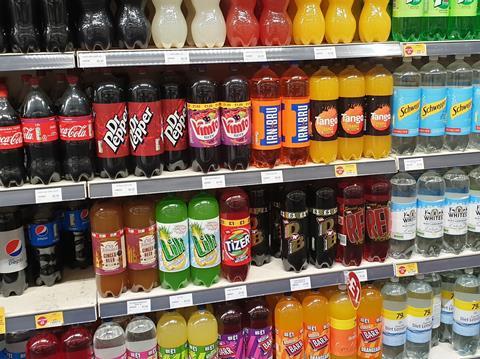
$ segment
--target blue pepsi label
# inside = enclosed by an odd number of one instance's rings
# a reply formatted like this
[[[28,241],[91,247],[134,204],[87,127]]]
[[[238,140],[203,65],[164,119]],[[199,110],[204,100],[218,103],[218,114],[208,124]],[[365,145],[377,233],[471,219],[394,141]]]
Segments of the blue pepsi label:
[[[29,224],[28,229],[29,237],[31,245],[35,247],[47,247],[56,244],[59,240],[58,222],[48,222],[50,223],[38,224]]]
[[[83,232],[88,231],[90,226],[89,215],[89,211],[86,207],[85,209],[72,210],[68,210],[64,212],[63,222],[62,226],[65,231],[76,232]]]
[[[433,88],[429,87],[422,88],[421,114],[421,118],[419,132],[419,136],[443,136],[445,133],[445,117],[447,98],[447,89],[444,87]]]
[[[393,116],[392,135],[399,137],[414,137],[418,135],[419,131],[420,115],[421,93],[421,88],[404,88],[394,87],[393,104]]]
[[[473,88],[471,87],[449,87],[447,90],[447,94],[446,135],[467,135],[470,133],[472,118],[472,104]]]
[[[471,132],[474,133],[480,133],[480,85],[475,85],[473,88],[473,110],[472,123]]]

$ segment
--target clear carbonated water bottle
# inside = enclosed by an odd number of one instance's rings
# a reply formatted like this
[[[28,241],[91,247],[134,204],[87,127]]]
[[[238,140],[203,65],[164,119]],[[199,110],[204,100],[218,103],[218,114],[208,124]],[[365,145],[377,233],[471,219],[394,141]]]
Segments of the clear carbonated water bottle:
[[[125,333],[122,327],[118,324],[114,322],[107,322],[100,325],[95,332],[93,342],[95,358],[101,359],[120,358],[126,357]]]
[[[390,179],[392,191],[390,204],[391,216],[390,245],[390,256],[397,259],[406,259],[410,258],[415,246],[415,241],[417,221],[417,192],[416,181],[409,173],[398,173]]]
[[[440,273],[441,279],[441,286],[442,306],[441,313],[440,334],[439,341],[445,343],[451,343],[452,332],[453,318],[453,310],[454,288],[455,283],[458,277],[464,273],[459,270],[455,271],[451,271],[445,272]]]
[[[441,302],[441,278],[439,274],[435,273],[432,273],[425,275],[425,281],[431,285],[433,292],[432,329],[432,336],[431,343],[432,347],[438,345],[439,341],[440,334],[441,312],[442,305]]]
[[[473,105],[472,122],[470,138],[470,146],[476,149],[480,149],[480,60],[472,65],[473,75]]]
[[[467,248],[476,251],[480,251],[480,167],[476,167],[469,173],[470,189],[470,196],[468,210],[468,221],[467,244]]]
[[[125,331],[126,333],[126,340],[127,358],[146,358],[157,357],[157,340],[156,327],[152,320],[144,316],[140,316],[132,319],[127,326]]]
[[[445,182],[437,172],[433,171],[427,171],[417,180],[417,224],[416,251],[420,254],[427,257],[437,256],[441,253],[443,237]]]

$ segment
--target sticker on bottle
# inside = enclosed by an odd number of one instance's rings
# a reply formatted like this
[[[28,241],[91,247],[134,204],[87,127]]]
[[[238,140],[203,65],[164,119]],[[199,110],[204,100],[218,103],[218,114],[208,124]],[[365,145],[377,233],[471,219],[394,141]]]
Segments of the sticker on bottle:
[[[245,349],[245,359],[271,359],[273,355],[273,340],[272,327],[268,327],[259,329],[249,328],[244,328]]]
[[[337,139],[338,135],[338,119],[337,100],[327,101],[311,100],[310,105],[311,106],[310,113],[311,140],[315,141],[332,141]]]
[[[21,118],[23,137],[23,142],[26,144],[35,144],[39,143],[52,142],[58,140],[59,136],[58,130],[57,117],[48,117],[44,118]]]
[[[318,327],[314,325],[306,325],[304,329],[305,329],[305,352],[306,358],[329,358],[329,348],[330,342],[329,338],[330,334],[330,326],[328,322],[321,327]]]
[[[157,262],[156,239],[155,234],[156,226],[154,225],[149,227],[140,229],[126,228],[125,232],[126,238],[127,256],[128,268],[134,270],[141,270],[157,268]]]
[[[480,196],[478,196],[471,194],[469,199],[468,208],[468,231],[479,233],[480,231]]]
[[[407,315],[406,308],[403,310],[391,310],[384,308],[383,311],[383,344],[389,346],[403,346],[406,340],[407,320]]]
[[[160,155],[164,152],[163,135],[163,129],[161,111],[161,104],[159,100],[155,102],[128,102],[130,144],[132,156],[155,156]]]
[[[157,351],[157,346],[155,346],[149,350],[139,352],[131,351],[127,349],[127,359],[156,359],[158,358]]]
[[[219,335],[218,350],[218,359],[244,359],[244,342],[243,331],[240,332],[232,334],[227,334]]]
[[[468,211],[469,198],[467,194],[467,196],[463,198],[452,198],[446,197],[444,207],[444,233],[451,235],[463,235],[467,233]]]
[[[386,204],[378,203],[366,203],[366,221],[365,225],[366,229],[366,234],[369,239],[375,242],[383,242],[389,240],[390,236],[390,215],[389,206],[385,203]]]
[[[425,201],[419,199],[417,203],[417,234],[422,237],[431,239],[435,238],[439,238],[443,236],[444,210],[444,200],[434,201]]]
[[[418,135],[418,132],[420,120],[420,112],[421,92],[421,88],[402,88],[394,87],[393,104],[393,109],[392,113],[393,117],[392,126],[392,135],[399,137],[414,137]]]
[[[392,117],[391,106],[391,96],[367,96],[365,109],[366,111],[365,134],[372,136],[385,136],[390,135],[391,121]]]
[[[432,307],[424,307],[426,308],[407,306],[407,340],[414,343],[419,344],[427,343],[431,341],[431,331],[433,322],[432,315]]]
[[[439,136],[443,136],[445,133],[445,122],[447,98],[447,89],[444,87],[422,87],[421,116],[419,132],[419,135],[428,137]],[[434,0],[427,0],[431,2]]]
[[[220,236],[220,231],[219,216],[208,220],[197,220],[190,218],[189,223],[190,238],[192,242],[190,249],[191,266],[198,268],[211,268],[220,264],[221,257]]]
[[[250,216],[242,219],[233,220],[221,218],[221,232],[222,254],[222,263],[228,266],[240,266],[249,265],[251,261],[250,227]]]
[[[83,116],[71,117],[58,116],[58,122],[60,139],[67,142],[74,141],[85,141],[90,140],[94,138],[93,119],[92,115],[87,115]]]
[[[256,150],[270,150],[279,149],[281,146],[281,99],[274,99],[272,100],[252,100],[252,148]]]
[[[406,17],[410,18],[413,17],[423,17],[424,5],[422,0],[393,0],[393,17],[397,18]]]
[[[24,231],[22,226],[16,229],[2,232],[2,250],[0,250],[0,273],[4,274],[18,272],[26,268],[27,266],[27,252],[25,244]]]
[[[163,223],[157,222],[157,232],[158,248],[159,268],[161,272],[179,272],[188,269],[190,266],[190,254],[188,232],[188,219],[177,223]]]
[[[217,103],[200,104],[187,103],[188,115],[188,127],[190,147],[201,148],[210,148],[219,146],[221,142],[220,119],[220,103],[216,102]]]
[[[165,99],[161,101],[161,111],[165,151],[169,152],[182,151],[188,148],[187,116],[187,107],[185,99]]]
[[[303,148],[309,146],[310,134],[309,128],[310,106],[310,101],[308,97],[303,98],[283,98],[282,103],[282,123],[281,127],[282,131],[282,147],[291,148]]]
[[[189,344],[189,359],[208,359],[206,358],[217,359],[218,357],[218,349],[217,342],[216,342],[206,346],[199,346],[191,344]]]
[[[0,150],[10,150],[23,147],[23,140],[22,127],[19,125],[14,125],[12,126],[8,126],[0,127]]]
[[[364,98],[339,98],[338,103],[338,108],[340,116],[339,121],[340,121],[338,137],[349,138],[362,137],[365,123],[365,119]]]
[[[333,317],[330,317],[330,353],[338,357],[355,357],[357,350],[357,322],[355,317],[348,319],[337,319]]]
[[[473,88],[471,87],[449,87],[447,90],[447,102],[446,125],[445,131],[447,135],[467,135],[470,133],[472,118],[472,104]]]
[[[449,16],[454,17],[475,17],[477,13],[477,6],[478,0],[452,0],[448,2],[450,7],[449,12]]]
[[[397,240],[414,240],[416,236],[417,218],[417,205],[416,200],[408,203],[404,203],[390,202],[391,229],[390,234],[390,238]]]
[[[433,299],[433,310],[432,317],[433,321],[432,324],[432,329],[435,329],[439,327],[441,322],[441,314],[442,308],[441,295],[435,295]]]
[[[275,343],[276,347],[276,358],[303,359],[304,355],[303,328],[298,331],[286,331],[275,327],[276,337]]]
[[[48,247],[58,243],[60,239],[59,234],[58,222],[46,222],[48,223],[36,224],[28,224],[28,232],[30,244],[35,247]]]
[[[103,104],[93,103],[93,112],[97,153],[98,158],[120,158],[128,156],[130,152],[128,126],[128,113],[126,103],[121,103]]]
[[[453,314],[453,318],[454,322],[452,328],[455,333],[460,335],[465,336],[473,337],[478,335],[480,324],[480,302],[476,300],[477,296],[474,294],[470,295],[472,300],[468,301],[462,300],[456,297],[453,300],[454,305]],[[468,293],[464,295],[468,298]]]
[[[449,325],[453,324],[453,315],[454,307],[453,302],[454,296],[454,292],[449,290],[443,290],[442,288],[441,295],[441,314],[440,319],[441,323]]]
[[[366,358],[375,356],[382,351],[382,324],[383,320],[382,315],[378,317],[359,317],[358,320],[358,352],[357,350],[358,357]]]
[[[110,233],[98,233],[92,232],[93,261],[95,268],[96,275],[106,275],[119,274],[125,271],[127,267],[127,259],[125,245],[124,231],[121,229],[116,232]]]
[[[426,3],[425,8],[425,12],[423,16],[428,17],[448,17],[449,15],[449,0],[425,0]]]
[[[251,120],[251,104],[250,100],[245,102],[221,102],[221,120],[222,124],[221,133],[222,144],[230,146],[247,145],[251,144]]]
[[[159,356],[160,358],[165,359],[187,359],[188,357],[188,344],[186,341],[185,344],[179,346],[175,348],[168,348],[160,347],[159,345],[158,351],[160,355]]]

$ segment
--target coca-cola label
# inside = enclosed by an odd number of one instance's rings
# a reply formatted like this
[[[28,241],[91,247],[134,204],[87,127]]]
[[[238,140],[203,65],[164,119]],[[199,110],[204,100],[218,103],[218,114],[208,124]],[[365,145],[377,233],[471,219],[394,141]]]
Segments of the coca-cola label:
[[[23,147],[23,140],[22,129],[20,125],[10,126],[0,127],[0,150],[8,150]]]
[[[187,110],[186,101],[183,99],[167,99],[161,101],[162,113],[162,119],[165,151],[170,152],[187,150],[188,146],[187,117]]]
[[[191,147],[210,148],[219,146],[221,142],[220,119],[220,103],[196,104],[188,103],[188,114],[189,138]]]
[[[221,114],[221,120],[222,124],[221,133],[221,138],[222,144],[231,146],[244,145],[249,145],[251,142],[251,104],[250,100],[245,102],[222,102],[221,105],[222,109]]]
[[[56,117],[52,117],[40,118],[22,118],[21,121],[22,125],[23,139],[24,143],[39,143],[52,142],[58,140],[59,137],[57,125],[57,121]]]
[[[60,139],[63,141],[84,141],[89,140],[94,138],[93,121],[92,115],[84,115],[86,116],[70,117],[66,117],[60,116],[58,119],[60,135]]]
[[[97,151],[97,156],[100,158],[121,158],[129,155],[128,119],[128,113],[125,103],[101,104],[97,104],[93,103],[93,111],[95,130],[95,136]]]
[[[161,112],[161,104],[159,100],[155,102],[144,102],[140,103],[136,102],[129,102],[128,105],[129,118],[130,140],[131,152],[133,156],[154,156],[162,154],[164,150],[162,130],[163,131]]]

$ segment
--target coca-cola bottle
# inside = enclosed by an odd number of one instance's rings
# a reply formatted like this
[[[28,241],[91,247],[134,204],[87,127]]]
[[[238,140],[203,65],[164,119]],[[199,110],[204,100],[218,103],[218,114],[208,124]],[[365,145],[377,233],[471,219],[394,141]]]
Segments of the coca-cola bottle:
[[[149,178],[156,175],[160,175],[163,170],[163,158],[164,148],[162,132],[163,131],[161,111],[161,105],[158,87],[150,77],[147,77],[145,71],[141,70],[130,85],[129,90],[128,112],[129,114],[129,122],[130,144],[135,176],[145,176]]]
[[[20,120],[16,112],[10,104],[8,100],[8,92],[5,84],[0,84],[0,182],[3,186],[8,187],[19,186],[23,185],[25,178],[24,155],[22,130]]]
[[[64,52],[73,50],[73,45],[71,40],[69,23],[68,22],[68,17],[67,0],[42,0],[42,16],[44,24],[43,31],[43,38],[45,45],[47,51],[52,51]]]
[[[39,11],[39,1],[29,0],[8,0],[8,4],[10,28],[9,40],[13,52],[20,52],[27,53],[40,51],[40,35],[38,23]],[[6,10],[5,2],[2,2],[2,12]]]
[[[113,16],[112,16],[109,5],[110,1],[104,0],[78,0],[80,4],[80,11],[77,26],[77,32],[78,40],[82,49],[90,50],[108,50],[113,46],[114,37]]]
[[[60,105],[59,109],[58,118],[60,134],[60,145],[62,157],[62,166],[64,177],[69,180],[77,182],[83,179],[88,180],[93,179],[94,173],[94,164],[95,152],[94,145],[93,118],[90,104],[86,96],[78,85],[78,77],[70,75],[66,77],[69,86],[59,101]]]
[[[93,110],[95,130],[95,136],[97,156],[97,170],[101,177],[113,179],[127,177],[128,173],[129,142],[128,129],[128,115],[126,103],[126,96],[124,88],[121,86],[120,81],[107,72],[100,81],[94,85],[93,102]]]
[[[150,41],[151,35],[151,23],[145,15],[145,7],[148,0],[119,0],[118,8],[116,16],[116,30],[120,48],[125,47],[129,49],[138,48],[147,48]]]
[[[183,80],[176,73],[169,72],[163,75],[163,80],[160,85],[160,90],[162,114],[163,134],[164,138],[165,152],[164,156],[165,162],[165,166],[168,171],[183,170],[189,166],[190,162],[188,143],[186,92]]]
[[[31,88],[24,100],[20,111],[24,144],[26,150],[27,160],[27,174],[32,184],[56,182],[60,180],[61,176],[59,156],[60,155],[58,143],[59,137],[57,121],[53,108],[49,98],[39,86],[39,80],[37,76],[30,79]]]

